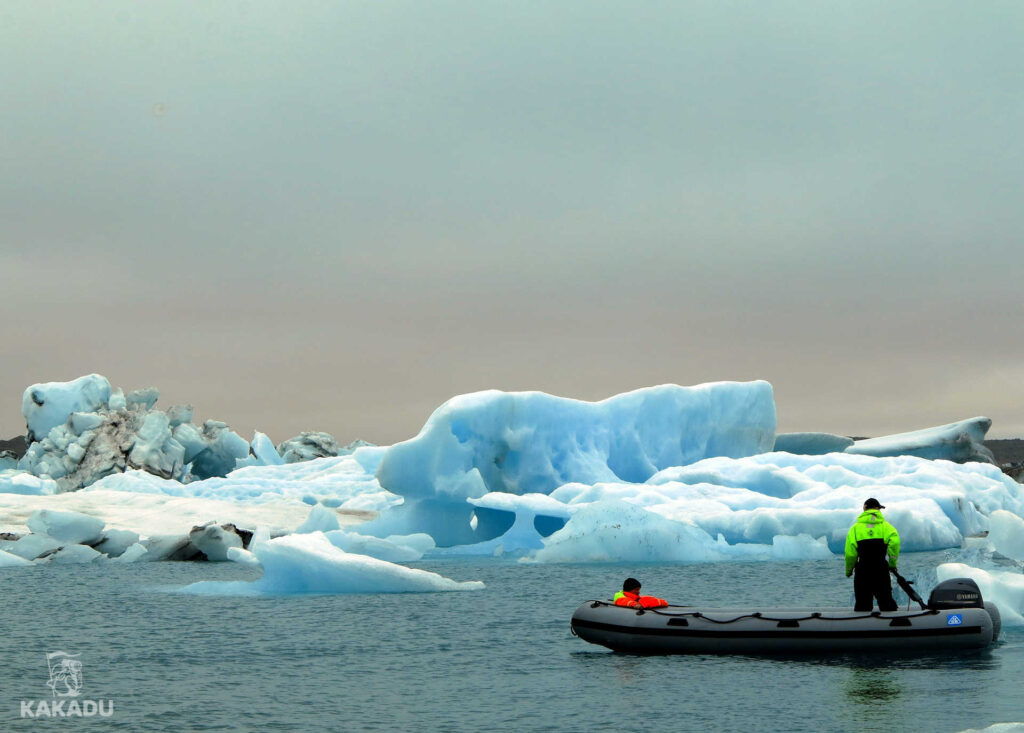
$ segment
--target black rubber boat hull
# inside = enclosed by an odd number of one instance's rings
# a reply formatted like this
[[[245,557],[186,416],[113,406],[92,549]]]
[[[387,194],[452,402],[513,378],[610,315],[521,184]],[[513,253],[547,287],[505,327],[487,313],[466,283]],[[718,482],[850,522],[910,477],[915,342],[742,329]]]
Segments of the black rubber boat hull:
[[[917,610],[867,614],[851,611],[847,608],[785,609],[765,609],[761,610],[672,606],[654,610],[640,611],[603,602],[590,601],[581,605],[572,616],[572,632],[584,640],[616,651],[646,654],[774,654],[876,651],[943,652],[953,650],[984,648],[995,642],[999,632],[999,610],[989,602],[985,606],[928,611]]]

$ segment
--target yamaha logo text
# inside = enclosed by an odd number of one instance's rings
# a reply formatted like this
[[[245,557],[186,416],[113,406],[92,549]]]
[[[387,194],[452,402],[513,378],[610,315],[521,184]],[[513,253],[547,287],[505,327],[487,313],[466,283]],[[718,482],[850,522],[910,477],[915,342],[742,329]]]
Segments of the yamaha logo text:
[[[82,693],[83,682],[82,665],[78,655],[57,651],[46,655],[49,678],[46,684],[50,688],[52,695],[50,699],[21,701],[21,718],[113,717],[115,703],[111,700],[79,699]]]

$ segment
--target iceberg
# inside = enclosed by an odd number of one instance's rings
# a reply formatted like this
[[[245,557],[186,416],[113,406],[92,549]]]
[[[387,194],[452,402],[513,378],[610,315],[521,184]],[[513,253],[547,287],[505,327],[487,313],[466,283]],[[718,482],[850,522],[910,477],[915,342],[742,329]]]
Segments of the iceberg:
[[[388,448],[375,475],[382,487],[406,500],[375,528],[373,532],[426,531],[442,546],[469,543],[490,539],[469,527],[473,509],[466,501],[491,492],[548,494],[567,482],[644,481],[663,468],[688,464],[710,456],[744,457],[772,449],[775,438],[776,416],[771,384],[760,381],[744,383],[722,382],[686,387],[667,385],[642,389],[594,402],[572,400],[538,392],[507,393],[493,390],[454,397],[434,412],[416,437]]]
[[[182,588],[180,592],[205,595],[222,595],[245,596],[306,594],[390,593],[479,590],[485,587],[480,581],[458,582],[424,570],[414,569],[366,556],[344,552],[333,545],[321,531],[309,534],[293,535],[253,543],[252,552],[263,567],[264,575],[256,581],[202,581]]]
[[[107,378],[95,373],[69,382],[36,383],[25,391],[22,410],[28,426],[29,446],[16,465],[36,476],[56,480],[59,491],[74,491],[93,484],[102,477],[134,468],[183,483],[226,475],[239,467],[253,465],[278,465],[322,455],[339,455],[336,442],[326,433],[305,433],[289,442],[288,458],[282,458],[267,436],[257,432],[251,444],[229,429],[225,422],[206,420],[201,429],[191,423],[194,411],[190,405],[173,406],[165,412],[154,408],[160,392],[151,387],[124,393],[121,389],[113,390]]]
[[[949,424],[916,431],[857,441],[845,449],[846,453],[880,457],[908,455],[931,459],[940,459],[963,463],[973,461],[995,463],[994,454],[982,443],[992,423],[988,417],[976,417]]]

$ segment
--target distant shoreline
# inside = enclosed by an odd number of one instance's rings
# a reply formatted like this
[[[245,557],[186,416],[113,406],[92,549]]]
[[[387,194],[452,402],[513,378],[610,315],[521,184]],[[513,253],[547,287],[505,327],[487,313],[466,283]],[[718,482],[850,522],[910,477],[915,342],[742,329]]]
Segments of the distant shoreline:
[[[1020,438],[994,439],[984,441],[985,446],[993,452],[998,465],[1013,463],[1024,462],[1024,439]],[[10,451],[19,457],[25,453],[27,446],[24,436],[17,436],[7,440],[0,439],[0,451]],[[859,437],[855,440],[865,439]]]

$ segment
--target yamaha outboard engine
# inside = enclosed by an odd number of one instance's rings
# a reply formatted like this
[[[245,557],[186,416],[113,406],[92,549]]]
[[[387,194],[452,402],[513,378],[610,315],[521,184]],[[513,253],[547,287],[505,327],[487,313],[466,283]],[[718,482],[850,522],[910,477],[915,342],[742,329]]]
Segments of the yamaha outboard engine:
[[[970,607],[984,608],[985,604],[978,586],[971,578],[954,578],[938,584],[931,592],[927,605],[931,610],[943,610]]]
[[[935,611],[972,607],[984,608],[992,619],[993,629],[992,641],[997,641],[1001,630],[1001,615],[997,606],[991,602],[985,602],[978,586],[971,578],[955,578],[943,582],[937,585],[930,594],[927,606],[930,610]]]

